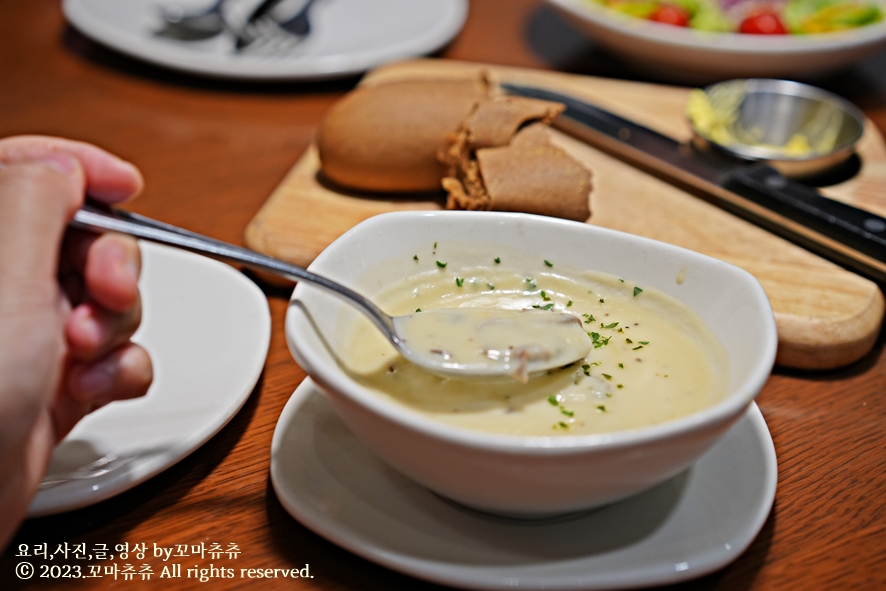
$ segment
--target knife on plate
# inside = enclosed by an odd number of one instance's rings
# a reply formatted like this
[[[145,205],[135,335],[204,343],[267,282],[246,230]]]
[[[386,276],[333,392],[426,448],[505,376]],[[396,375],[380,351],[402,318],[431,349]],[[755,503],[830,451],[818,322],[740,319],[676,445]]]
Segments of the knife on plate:
[[[786,177],[764,163],[752,163],[709,151],[702,151],[689,144],[678,141],[577,98],[544,89],[505,83],[500,85],[508,94],[563,103],[567,109],[552,123],[555,128],[670,181],[747,220],[882,284],[886,284],[886,218],[827,197],[814,188]]]

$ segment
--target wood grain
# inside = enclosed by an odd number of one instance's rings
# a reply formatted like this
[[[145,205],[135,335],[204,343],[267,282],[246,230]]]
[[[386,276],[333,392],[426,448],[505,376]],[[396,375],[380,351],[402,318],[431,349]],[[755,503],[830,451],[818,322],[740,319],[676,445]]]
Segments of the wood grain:
[[[730,214],[632,166],[557,131],[555,142],[594,172],[591,223],[668,242],[730,262],[752,273],[762,284],[773,306],[779,333],[778,364],[795,368],[828,369],[852,364],[871,350],[881,327],[885,302],[877,285]],[[336,238],[367,217],[390,211],[440,209],[440,201],[427,196],[356,193],[323,182],[317,152],[312,146],[297,163],[245,230],[245,243],[255,250],[305,266]],[[379,68],[363,79],[364,86],[398,80],[490,75],[492,79],[553,89],[586,99],[684,142],[690,135],[683,113],[689,89],[668,86],[438,60],[416,60]],[[857,176],[826,191],[836,198],[886,214],[886,199],[871,188],[886,183],[886,147],[877,129],[870,124],[858,151],[865,164]]]
[[[128,206],[135,211],[232,242],[239,242],[246,226],[309,145],[325,110],[356,83],[356,79],[319,84],[251,85],[186,77],[124,58],[67,29],[57,0],[4,0],[0,28],[0,136],[38,132],[89,140],[123,155],[141,167],[147,182],[145,193]],[[26,522],[0,558],[0,589],[170,589],[284,589],[302,591],[440,590],[363,560],[316,535],[286,514],[268,482],[270,439],[280,411],[305,374],[291,358],[282,333],[289,291],[264,285],[272,315],[273,337],[262,377],[245,406],[221,432],[182,462],[134,489],[98,505],[70,513]],[[886,403],[886,362],[882,335],[871,352],[852,366],[836,371],[814,372],[776,369],[757,399],[774,438],[780,467],[775,507],[757,538],[731,565],[698,580],[668,588],[697,591],[869,590],[886,588]],[[301,568],[309,562],[314,579],[251,581],[217,579],[203,584],[195,580],[19,579],[14,576],[16,543],[168,544],[235,541],[242,551],[237,568]],[[538,0],[471,0],[469,19],[461,34],[441,55],[447,58],[526,68],[545,68],[638,81],[646,79],[571,30]],[[859,104],[881,132],[886,130],[886,52],[842,74],[817,82]],[[871,198],[886,188],[871,185]],[[163,563],[150,559],[157,571]],[[211,561],[193,561],[206,568]]]

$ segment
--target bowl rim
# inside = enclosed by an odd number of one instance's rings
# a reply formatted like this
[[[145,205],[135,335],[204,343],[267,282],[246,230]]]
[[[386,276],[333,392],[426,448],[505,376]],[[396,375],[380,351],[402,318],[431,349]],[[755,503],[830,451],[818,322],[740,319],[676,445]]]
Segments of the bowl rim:
[[[750,369],[731,393],[718,403],[689,415],[654,425],[631,430],[579,435],[537,435],[525,436],[484,432],[439,422],[405,405],[386,400],[350,379],[336,363],[333,371],[328,371],[325,361],[309,347],[299,348],[295,332],[299,327],[314,331],[295,302],[306,293],[322,294],[321,290],[304,282],[298,283],[292,294],[285,321],[285,333],[292,353],[296,360],[326,394],[338,393],[379,416],[400,426],[452,444],[491,452],[540,455],[593,452],[649,444],[683,434],[698,431],[737,420],[763,387],[773,368],[777,346],[777,332],[769,301],[760,283],[748,272],[732,264],[680,247],[644,237],[580,222],[523,213],[458,211],[402,211],[376,215],[354,226],[323,251],[308,268],[323,275],[322,267],[341,247],[363,232],[370,232],[379,225],[408,223],[416,218],[452,218],[457,216],[495,220],[524,220],[528,223],[583,227],[583,231],[627,240],[688,259],[701,260],[728,270],[747,284],[757,304],[765,311],[761,318],[765,337],[758,344],[757,355]]]
[[[879,43],[886,43],[886,20],[856,28],[833,32],[802,35],[752,35],[728,32],[705,31],[669,25],[635,17],[617,12],[589,0],[545,0],[550,4],[561,11],[592,24],[614,31],[638,41],[654,41],[688,49],[703,49],[716,52],[753,55],[818,53],[829,50],[854,48]],[[884,1],[880,0],[881,7],[885,10]]]

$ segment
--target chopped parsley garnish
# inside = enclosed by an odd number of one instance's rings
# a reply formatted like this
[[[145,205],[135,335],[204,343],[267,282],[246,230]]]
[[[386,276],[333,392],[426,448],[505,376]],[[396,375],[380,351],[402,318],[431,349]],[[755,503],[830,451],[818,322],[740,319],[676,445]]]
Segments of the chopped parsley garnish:
[[[633,348],[632,350],[636,350],[635,351],[643,348],[643,345],[639,345],[639,346]]]
[[[571,307],[573,305],[573,301],[572,300],[568,300],[566,307]]]
[[[553,263],[548,260],[544,260],[545,265],[549,267],[553,267]]]
[[[487,283],[487,287],[491,290],[494,290],[495,288],[494,284],[490,283]]]
[[[605,301],[603,297],[600,297],[599,299],[599,303],[605,303]]]
[[[439,243],[435,242],[434,241],[433,248],[435,249],[437,248],[437,244]]]
[[[438,260],[437,259],[436,264],[439,268],[444,268],[446,267],[448,263],[446,262],[442,262]]]
[[[582,368],[584,375],[588,376],[592,375],[590,373],[590,366],[589,364],[585,364],[581,366],[583,367]]]
[[[638,342],[642,345],[648,345],[649,343],[649,341],[640,341]]]
[[[496,264],[500,264],[501,260],[500,257],[496,257],[495,256],[494,261]]]
[[[609,374],[604,373],[602,374],[601,374],[605,379],[610,380],[612,379],[612,376]]]
[[[593,332],[589,332],[588,334],[590,337],[595,348],[599,348],[603,346],[607,345],[611,337],[602,337],[599,333]]]
[[[532,308],[546,311],[552,309],[554,305],[553,302],[552,302],[543,306],[535,305],[532,306]]]
[[[629,338],[625,338],[625,342],[628,344],[632,344],[634,342]]]
[[[623,384],[617,384],[617,388],[622,389],[624,387]]]
[[[610,324],[605,324],[601,323],[601,328],[606,329],[612,329],[616,327],[619,323],[615,322]]]
[[[415,313],[418,313],[422,311],[421,308],[416,308]]]
[[[633,289],[633,296],[635,297],[639,294],[643,292],[643,289],[637,286],[636,285]]]
[[[456,277],[455,281],[457,286],[460,287],[462,287],[464,283],[464,279],[460,277]]]
[[[546,293],[544,290],[541,290],[539,295],[543,300],[544,301],[550,301],[551,299]]]
[[[547,399],[550,404],[559,408],[559,412],[563,415],[572,418],[574,415],[574,411],[568,409],[563,406],[560,402],[560,397],[557,395],[550,395]],[[563,423],[559,423],[565,428],[567,426]]]
[[[597,409],[602,412],[606,412],[607,409],[606,409],[605,405],[599,405],[598,404]]]
[[[593,315],[589,314],[582,314],[582,317],[585,318],[585,324],[590,324],[590,323],[595,321],[595,319]]]
[[[417,254],[413,256],[413,260],[416,261],[420,260],[419,259],[417,255]]]
[[[624,368],[624,364],[622,363],[618,363],[618,367],[623,369]]]

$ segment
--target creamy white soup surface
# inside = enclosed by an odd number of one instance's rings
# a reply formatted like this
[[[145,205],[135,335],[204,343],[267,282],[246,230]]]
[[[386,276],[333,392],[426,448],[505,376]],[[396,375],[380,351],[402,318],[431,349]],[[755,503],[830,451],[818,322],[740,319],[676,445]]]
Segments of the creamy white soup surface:
[[[345,369],[359,382],[380,394],[434,419],[460,427],[495,433],[538,436],[591,434],[634,429],[664,422],[699,411],[721,400],[727,389],[728,363],[725,349],[695,312],[668,295],[615,276],[563,268],[554,261],[545,261],[531,273],[491,255],[485,265],[454,267],[436,260],[415,263],[415,274],[380,291],[372,297],[391,315],[404,315],[437,308],[478,307],[569,313],[580,320],[593,345],[584,361],[534,376],[524,383],[514,379],[481,380],[444,378],[430,373],[404,360],[365,318],[355,319],[340,356]]]

